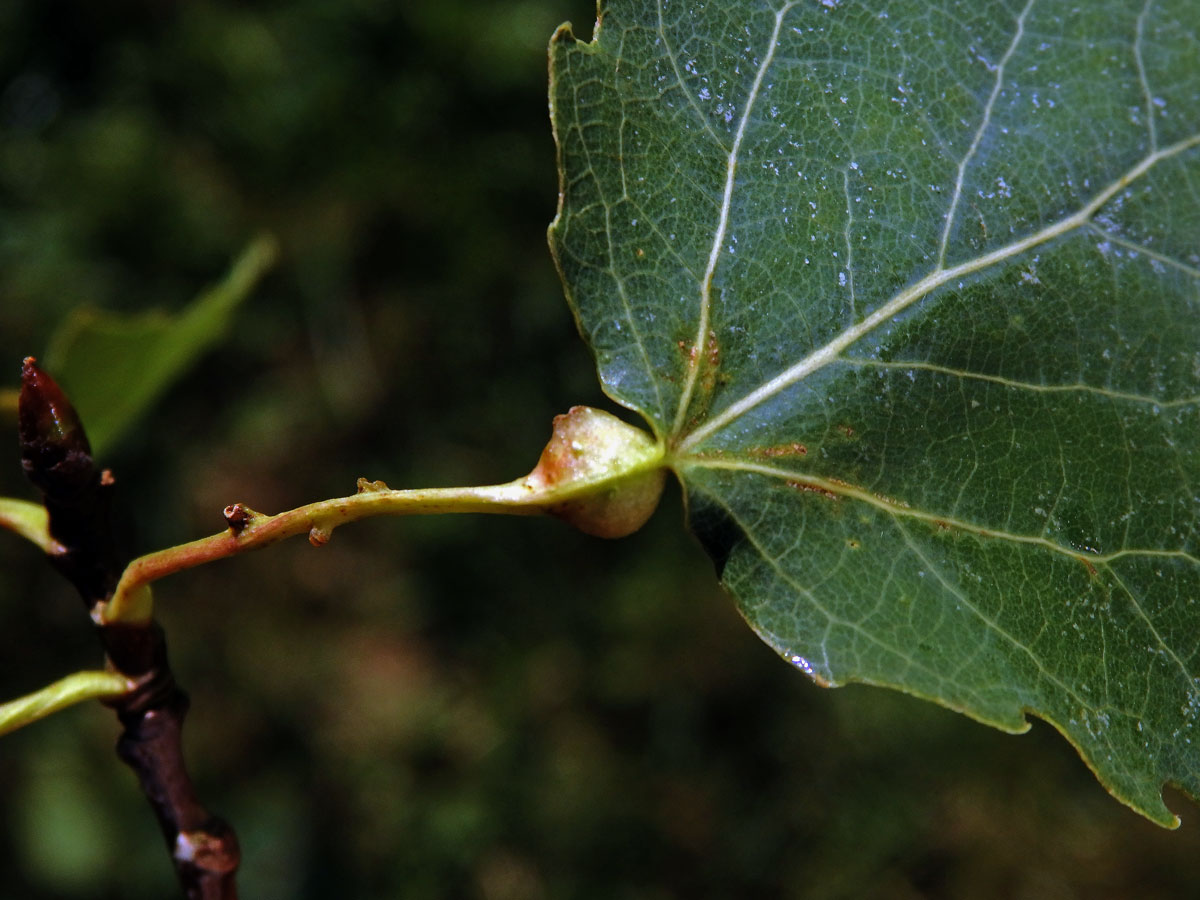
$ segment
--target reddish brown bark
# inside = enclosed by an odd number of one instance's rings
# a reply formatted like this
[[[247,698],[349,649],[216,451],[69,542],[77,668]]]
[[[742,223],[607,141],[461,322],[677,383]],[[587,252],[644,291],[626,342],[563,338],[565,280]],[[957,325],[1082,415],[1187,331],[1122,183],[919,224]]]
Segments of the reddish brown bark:
[[[197,797],[183,760],[181,734],[189,700],[175,681],[169,665],[164,632],[155,621],[143,625],[107,624],[97,629],[110,666],[139,682],[135,690],[109,702],[124,729],[117,743],[118,756],[133,769],[155,813],[186,898],[190,900],[237,900],[235,877],[240,857],[236,837],[230,826],[207,811]],[[42,491],[51,534],[64,550],[49,557],[52,564],[76,587],[90,612],[110,597],[128,560],[112,515],[112,496],[116,484],[111,472],[97,468],[82,424],[66,396],[52,378],[29,357],[24,361],[19,409],[19,427],[22,464],[31,481]]]

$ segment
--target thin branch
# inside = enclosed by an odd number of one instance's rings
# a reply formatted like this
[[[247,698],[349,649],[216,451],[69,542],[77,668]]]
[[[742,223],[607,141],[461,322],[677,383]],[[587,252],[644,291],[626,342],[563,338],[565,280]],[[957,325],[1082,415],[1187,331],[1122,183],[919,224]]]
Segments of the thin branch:
[[[188,568],[269,545],[305,533],[314,546],[324,545],[338,525],[377,515],[480,513],[558,516],[588,534],[610,538],[625,536],[640,527],[656,507],[666,473],[663,467],[664,447],[644,432],[607,413],[579,405],[555,418],[552,436],[530,474],[505,484],[481,487],[391,490],[382,482],[359,479],[356,495],[311,503],[276,515],[262,515],[239,502],[223,510],[228,527],[225,532],[139,557],[126,567],[108,602],[97,604],[92,613],[97,623],[142,623],[151,620],[153,604],[149,586],[153,581]]]
[[[113,699],[128,693],[136,687],[136,682],[116,672],[100,670],[76,672],[27,695],[0,705],[0,735],[8,733],[77,703],[93,699]]]
[[[548,512],[548,503],[561,503],[568,494],[562,490],[552,495],[531,485],[527,477],[506,484],[483,487],[391,490],[380,483],[359,479],[359,494],[316,502],[273,515],[261,514],[240,503],[225,508],[227,531],[142,556],[127,565],[109,603],[97,605],[98,622],[144,622],[150,618],[152,606],[147,586],[154,581],[189,568],[270,545],[306,533],[314,547],[325,544],[336,526],[372,516],[462,513],[493,513],[515,515],[538,515]]]
[[[182,758],[181,731],[189,698],[176,683],[168,663],[164,633],[156,623],[148,620],[135,624],[101,622],[98,631],[109,662],[123,688],[107,699],[124,727],[117,749],[119,755],[134,771],[155,813],[187,900],[237,900],[235,874],[241,857],[231,827],[210,814],[198,801]],[[110,471],[97,468],[79,418],[58,385],[29,358],[24,363],[18,415],[22,464],[29,478],[43,493],[47,524],[43,532],[39,517],[20,504],[7,506],[12,520],[51,549],[47,559],[75,585],[92,615],[112,595],[128,557],[118,547],[118,533],[110,510],[115,481]],[[76,677],[75,693],[102,687],[85,677]],[[34,702],[22,714],[39,714]],[[59,700],[71,695],[71,680]],[[54,697],[43,697],[53,706]]]

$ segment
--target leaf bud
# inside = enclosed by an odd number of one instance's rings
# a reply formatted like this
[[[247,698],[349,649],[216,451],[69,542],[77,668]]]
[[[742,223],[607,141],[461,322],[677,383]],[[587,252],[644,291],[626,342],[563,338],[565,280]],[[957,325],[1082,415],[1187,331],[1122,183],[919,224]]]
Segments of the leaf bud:
[[[75,409],[54,379],[37,366],[34,357],[24,359],[18,411],[19,432],[23,467],[32,481],[44,490],[53,490],[54,485],[94,480],[96,473],[89,442]]]

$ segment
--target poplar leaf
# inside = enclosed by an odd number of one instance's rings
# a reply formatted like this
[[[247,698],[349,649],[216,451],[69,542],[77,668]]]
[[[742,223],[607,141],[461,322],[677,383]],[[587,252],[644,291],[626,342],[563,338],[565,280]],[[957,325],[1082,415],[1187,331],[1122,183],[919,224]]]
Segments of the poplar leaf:
[[[551,42],[551,107],[561,166],[561,207],[549,236],[571,304],[609,395],[648,419],[686,491],[689,519],[750,626],[775,650],[822,685],[869,682],[922,696],[1009,732],[1025,731],[1029,714],[1052,722],[1117,798],[1161,825],[1178,824],[1161,799],[1165,782],[1200,796],[1200,24],[1194,0],[897,2],[616,0],[602,4],[595,40],[578,42],[566,25]]]

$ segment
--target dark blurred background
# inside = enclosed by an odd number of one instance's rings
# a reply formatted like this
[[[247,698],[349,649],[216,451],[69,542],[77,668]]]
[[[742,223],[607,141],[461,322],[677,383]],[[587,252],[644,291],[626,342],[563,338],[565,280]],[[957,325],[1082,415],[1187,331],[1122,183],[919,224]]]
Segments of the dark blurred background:
[[[684,528],[677,489],[644,532],[613,544],[582,536],[553,521],[462,517],[372,521],[344,528],[319,552],[300,541],[170,578],[156,590],[177,673],[194,698],[187,747],[204,798],[240,830],[245,898],[1138,898],[1200,896],[1200,815],[1176,793],[1167,798],[1186,821],[1174,834],[1150,825],[1109,798],[1063,740],[1041,723],[1024,737],[1005,736],[904,696],[863,688],[823,692],[776,658],[742,623]],[[238,327],[111,454],[139,553],[220,530],[227,502],[272,511],[351,491],[359,474],[400,487],[506,481],[532,468],[555,414],[578,402],[607,407],[566,307],[543,237],[555,207],[556,175],[546,104],[545,42],[567,18],[588,38],[595,12],[587,0],[295,0],[285,3],[11,0],[0,4],[0,366],[0,388],[15,386],[22,356],[43,353],[54,327],[73,307],[180,309],[259,231],[273,231],[283,248],[280,264],[238,314]],[[0,897],[163,899],[176,889],[149,810],[112,751],[117,723],[92,703],[0,740]],[[30,546],[0,534],[0,687],[7,698],[100,659],[79,601]],[[3,422],[11,453],[0,465],[0,493],[25,497],[11,420]]]

